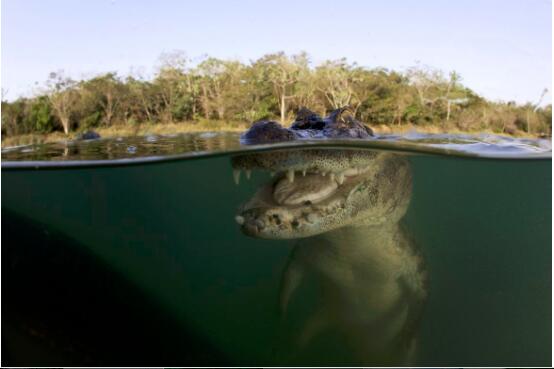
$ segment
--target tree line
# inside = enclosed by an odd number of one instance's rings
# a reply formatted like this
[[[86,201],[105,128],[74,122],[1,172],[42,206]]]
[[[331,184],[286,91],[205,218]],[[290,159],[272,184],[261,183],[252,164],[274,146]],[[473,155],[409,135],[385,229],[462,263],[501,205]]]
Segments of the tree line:
[[[493,102],[485,99],[463,85],[460,75],[455,72],[446,73],[420,64],[401,72],[380,68],[369,69],[343,59],[325,61],[313,67],[306,52],[288,56],[281,52],[266,55],[249,63],[207,57],[199,63],[194,64],[181,52],[162,54],[161,63],[154,76],[148,79],[135,76],[120,77],[115,73],[108,73],[86,80],[76,81],[59,72],[51,73],[41,92],[30,98],[20,98],[12,102],[2,101],[1,133],[8,136],[31,133],[70,132],[124,124],[133,125],[147,123],[189,122],[204,119],[209,120],[253,122],[262,119],[276,119],[288,123],[298,108],[305,106],[321,114],[348,104],[358,119],[371,125],[386,125],[393,128],[408,124],[421,127],[431,126],[468,131],[491,130],[495,132],[514,133],[520,131],[547,136],[551,136],[552,106],[540,107],[540,101],[546,92],[535,103]]]

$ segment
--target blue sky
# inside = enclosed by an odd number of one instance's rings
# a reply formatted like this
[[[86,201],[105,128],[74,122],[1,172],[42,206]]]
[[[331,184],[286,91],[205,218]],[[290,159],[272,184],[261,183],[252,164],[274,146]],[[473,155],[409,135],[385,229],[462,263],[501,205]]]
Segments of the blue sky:
[[[434,0],[317,1],[283,0],[261,1],[159,0],[155,1],[127,0],[3,0],[1,18],[1,84],[9,100],[32,93],[42,86],[51,71],[63,70],[73,78],[85,78],[102,72],[113,71],[126,75],[132,70],[148,75],[154,71],[161,53],[182,50],[193,59],[206,54],[217,57],[238,59],[247,62],[270,52],[281,51],[296,53],[303,50],[309,53],[314,63],[344,57],[363,66],[402,70],[419,63],[447,71],[455,70],[461,74],[464,84],[483,96],[494,100],[537,101],[544,87],[551,90],[552,14],[550,0],[495,1],[491,0],[438,1]],[[552,102],[550,92],[544,102]]]

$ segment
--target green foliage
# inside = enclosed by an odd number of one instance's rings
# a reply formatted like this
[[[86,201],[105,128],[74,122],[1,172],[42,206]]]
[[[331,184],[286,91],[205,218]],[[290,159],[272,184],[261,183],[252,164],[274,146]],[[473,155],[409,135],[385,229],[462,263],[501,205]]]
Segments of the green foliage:
[[[203,119],[212,123],[216,120],[252,122],[262,119],[290,120],[297,109],[306,106],[321,114],[341,106],[349,105],[358,119],[373,125],[401,126],[407,124],[418,126],[439,126],[444,129],[475,130],[491,130],[495,132],[516,133],[520,131],[550,136],[552,128],[552,105],[540,108],[530,103],[523,105],[487,101],[462,84],[462,77],[454,71],[447,74],[427,66],[417,65],[402,73],[381,68],[369,69],[343,59],[325,61],[313,67],[306,53],[288,56],[282,52],[269,54],[249,63],[208,57],[194,66],[182,51],[162,55],[157,73],[150,81],[135,75],[122,80],[116,73],[108,73],[78,82],[64,76],[62,72],[52,73],[46,84],[46,94],[27,99],[22,98],[12,102],[2,101],[2,133],[9,136],[37,132],[45,133],[62,129],[67,133],[73,129],[81,130],[104,126],[108,127],[122,123],[129,124],[178,122]]]
[[[1,105],[2,115],[2,134],[8,136],[21,134],[28,133],[25,129],[23,122],[25,118],[25,107],[27,103],[25,99],[19,99],[11,103],[5,102],[7,101],[2,101]]]
[[[56,121],[47,97],[45,96],[40,96],[36,98],[29,101],[27,108],[27,112],[25,118],[27,121],[27,125],[30,129],[30,132],[34,132],[47,133],[53,131],[56,125]]]
[[[84,130],[92,128],[97,127],[101,124],[102,119],[102,115],[100,111],[95,111],[87,115],[80,119],[79,129]]]

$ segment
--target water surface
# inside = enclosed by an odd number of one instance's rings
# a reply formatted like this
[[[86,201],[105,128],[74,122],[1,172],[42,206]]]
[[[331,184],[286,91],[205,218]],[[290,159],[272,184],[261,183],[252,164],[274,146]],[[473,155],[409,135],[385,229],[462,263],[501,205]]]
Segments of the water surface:
[[[395,135],[383,135],[369,140],[342,140],[318,139],[259,145],[241,145],[239,133],[204,132],[198,133],[167,135],[149,135],[142,137],[113,138],[81,141],[66,141],[55,143],[17,146],[2,149],[3,168],[46,167],[64,166],[117,165],[143,164],[149,162],[176,160],[187,158],[218,155],[250,151],[270,150],[312,146],[321,147],[345,147],[397,151],[403,153],[412,153],[446,155],[455,155],[461,157],[473,157],[515,159],[551,158],[552,145],[550,140],[505,137],[486,134],[476,136],[468,135],[439,135],[412,133],[403,136]]]

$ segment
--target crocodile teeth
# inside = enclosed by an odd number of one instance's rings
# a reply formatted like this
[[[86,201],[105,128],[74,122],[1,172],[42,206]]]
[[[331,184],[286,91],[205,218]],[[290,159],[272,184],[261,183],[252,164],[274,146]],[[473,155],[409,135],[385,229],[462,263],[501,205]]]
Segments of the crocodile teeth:
[[[246,177],[248,180],[252,177],[251,176],[252,171],[250,170],[245,170]]]
[[[330,176],[331,181],[335,181],[335,174],[333,173],[331,173]]]
[[[359,169],[355,168],[349,168],[344,171],[343,170],[343,175],[348,176],[354,176],[358,174],[359,174]]]
[[[235,220],[239,225],[243,225],[245,220],[243,216],[237,215],[236,217],[235,215]]]
[[[287,176],[288,181],[291,183],[295,182],[294,181],[294,170],[290,169],[289,169],[286,176]]]
[[[237,186],[240,182],[240,177],[241,171],[238,169],[234,169],[233,172],[233,176],[234,182]]]
[[[316,203],[323,200],[333,194],[338,186],[336,182],[326,180],[322,181],[320,176],[314,175],[306,175],[308,176],[298,178],[294,183],[290,183],[286,178],[283,178],[276,183],[273,192],[273,198],[279,205],[301,205],[308,206],[307,202],[312,203]]]
[[[321,172],[322,177],[323,176],[326,176],[326,172]]]
[[[341,174],[338,174],[337,179],[338,184],[342,185],[344,183],[345,175],[343,173],[339,173]]]
[[[302,175],[305,176],[306,174],[306,169],[303,169],[302,171]]]

